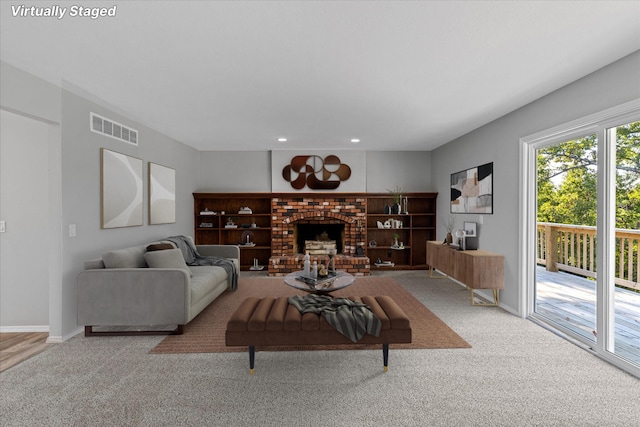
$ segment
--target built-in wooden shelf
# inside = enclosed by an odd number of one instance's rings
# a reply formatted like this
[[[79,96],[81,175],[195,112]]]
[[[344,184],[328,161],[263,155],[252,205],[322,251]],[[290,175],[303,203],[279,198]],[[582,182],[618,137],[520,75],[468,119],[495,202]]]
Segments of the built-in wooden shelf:
[[[258,259],[258,264],[263,266],[267,265],[271,252],[271,194],[259,193],[194,193],[194,237],[197,244],[209,244],[238,245],[240,249],[240,261],[242,270],[249,270],[254,264],[254,259]],[[256,246],[243,246],[243,236],[246,236],[245,232],[250,233],[250,240]],[[230,218],[238,228],[229,228],[225,227]],[[239,213],[240,208],[249,207],[253,213]],[[201,214],[207,210],[215,214]]]
[[[372,268],[389,269],[425,269],[429,267],[425,264],[426,254],[425,243],[436,238],[436,205],[437,193],[409,193],[401,195],[407,202],[400,204],[401,212],[397,214],[385,213],[386,209],[391,207],[394,202],[390,194],[386,193],[366,194],[367,204],[367,222],[366,226],[367,244],[366,252],[371,261]],[[379,261],[390,261],[395,267],[372,267]],[[396,233],[398,237],[398,243],[404,247],[400,250],[394,247]],[[388,220],[391,224],[391,228],[379,228],[378,222],[384,225]],[[394,221],[403,223],[401,228],[394,228]]]
[[[363,248],[372,265],[379,259],[393,263],[394,267],[379,267],[386,269],[427,269],[425,243],[436,238],[436,203],[437,193],[408,193],[403,195],[407,202],[401,205],[406,212],[394,214],[385,212],[387,207],[393,204],[392,196],[388,193],[306,193],[302,194],[292,193],[286,197],[319,198],[324,200],[330,197],[336,198],[355,197],[364,201],[366,208],[366,224],[362,224],[358,240],[364,242]],[[268,265],[272,253],[273,223],[272,200],[283,197],[281,193],[194,193],[194,237],[197,244],[225,244],[242,245],[243,232],[251,232],[251,241],[256,246],[240,246],[241,254],[241,268],[248,271],[256,258],[261,266]],[[394,222],[396,228],[378,228],[378,223]],[[253,213],[247,215],[238,213],[242,207],[249,207]],[[394,247],[394,234],[403,245],[402,250]],[[225,228],[230,217],[238,228]],[[202,214],[206,211],[213,214]]]

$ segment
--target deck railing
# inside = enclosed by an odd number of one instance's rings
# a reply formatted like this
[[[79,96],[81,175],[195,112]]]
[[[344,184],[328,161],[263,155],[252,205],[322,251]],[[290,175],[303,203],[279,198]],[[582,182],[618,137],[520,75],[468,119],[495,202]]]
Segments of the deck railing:
[[[552,272],[562,270],[582,276],[596,278],[596,227],[549,223],[537,223],[537,264],[545,265],[547,270]],[[615,237],[616,253],[615,283],[619,286],[640,290],[640,258],[639,254],[640,230],[616,229]]]

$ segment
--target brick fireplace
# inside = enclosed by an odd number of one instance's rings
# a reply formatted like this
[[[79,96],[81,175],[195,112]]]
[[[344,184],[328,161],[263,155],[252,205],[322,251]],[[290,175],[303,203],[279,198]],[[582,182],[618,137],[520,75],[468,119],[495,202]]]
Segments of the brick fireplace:
[[[297,194],[293,195],[275,195],[272,199],[272,240],[268,271],[271,276],[282,276],[294,271],[301,270],[303,259],[302,249],[298,247],[296,226],[300,224],[319,225],[318,229],[322,229],[322,225],[342,225],[339,244],[340,252],[335,258],[336,269],[359,276],[368,275],[370,271],[370,259],[361,255],[366,239],[366,199],[359,197],[319,194],[307,194],[303,196]],[[311,256],[311,261],[327,264],[328,256]]]

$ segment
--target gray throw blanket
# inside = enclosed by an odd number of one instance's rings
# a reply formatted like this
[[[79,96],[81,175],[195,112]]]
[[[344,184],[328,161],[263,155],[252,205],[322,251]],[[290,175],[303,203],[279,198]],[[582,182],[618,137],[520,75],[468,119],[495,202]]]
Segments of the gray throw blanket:
[[[192,266],[219,266],[225,269],[230,280],[230,289],[234,291],[237,290],[238,274],[234,263],[230,260],[222,257],[210,256],[201,256],[192,242],[187,236],[173,236],[165,239],[175,244],[182,252],[184,258],[187,265]]]
[[[382,324],[379,318],[375,316],[368,306],[362,303],[345,298],[334,298],[324,295],[310,294],[305,296],[297,295],[288,298],[288,302],[295,307],[302,313],[313,313],[321,315],[339,332],[354,342],[358,341],[367,333],[374,336],[379,336]]]

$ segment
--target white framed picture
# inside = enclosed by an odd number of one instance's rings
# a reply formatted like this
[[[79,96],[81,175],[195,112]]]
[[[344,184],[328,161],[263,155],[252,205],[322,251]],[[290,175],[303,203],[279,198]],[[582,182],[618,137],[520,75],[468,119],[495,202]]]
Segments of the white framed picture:
[[[175,169],[149,162],[149,179],[148,181],[149,189],[148,193],[149,197],[149,224],[164,224],[176,222],[176,184]]]
[[[102,229],[124,227],[143,226],[143,163],[140,159],[103,148],[101,148],[101,225]]]

